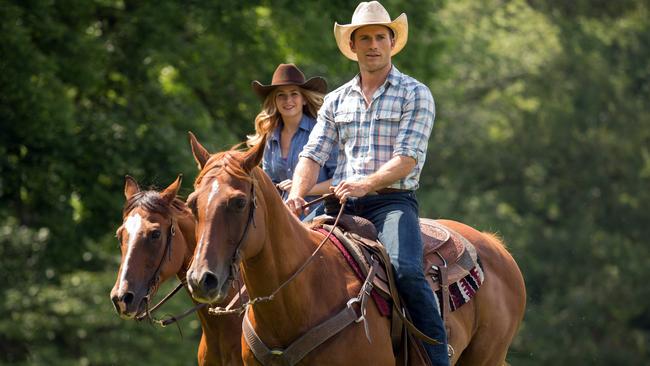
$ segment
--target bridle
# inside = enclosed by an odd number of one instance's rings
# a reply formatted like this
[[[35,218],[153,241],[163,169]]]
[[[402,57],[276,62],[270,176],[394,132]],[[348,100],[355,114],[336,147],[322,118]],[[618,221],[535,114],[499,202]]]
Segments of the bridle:
[[[171,260],[171,254],[173,237],[175,236],[176,230],[174,224],[173,217],[170,221],[170,226],[162,256],[154,273],[148,283],[147,293],[144,297],[145,304],[145,308],[144,312],[136,316],[136,320],[142,320],[146,318],[153,321],[154,320],[151,316],[151,313],[157,309],[182,287],[184,281],[175,289],[160,302],[150,309],[149,306],[152,294],[159,285],[162,268],[165,259]]]
[[[165,251],[168,255],[163,255],[156,271],[150,283],[145,300],[146,304],[145,311],[137,316],[136,320],[142,320],[147,319],[151,322],[156,323],[164,327],[180,320],[194,312],[208,305],[205,303],[198,304],[176,316],[171,316],[164,319],[155,319],[151,314],[157,310],[172,297],[182,288],[186,285],[187,279],[182,279],[178,285],[153,307],[149,308],[150,295],[154,287],[150,284],[158,285],[159,276],[165,257],[171,258],[171,244],[172,238],[175,234],[175,231],[172,220]],[[251,183],[251,199],[247,223],[237,244],[237,248],[232,261],[229,278],[234,281],[238,281],[239,263],[241,260],[240,251],[241,243],[245,240],[251,224],[255,227],[254,217],[257,206],[257,201],[253,183]],[[238,295],[226,308],[230,309],[238,298],[241,304],[243,293],[244,290],[240,284]]]
[[[255,191],[255,185],[253,181],[251,181],[250,200],[250,204],[249,213],[247,221],[241,236],[236,245],[236,249],[231,262],[230,269],[229,280],[237,280],[238,275],[239,271],[239,265],[241,261],[241,247],[243,242],[247,236],[250,226],[256,227],[254,216],[255,216],[255,210],[257,207],[257,197]]]
[[[266,302],[270,301],[286,286],[301,273],[316,256],[316,255],[331,235],[338,222],[340,217],[343,212],[343,205],[341,207],[332,228],[319,244],[307,260],[303,263],[299,269],[295,272],[276,289],[270,295],[258,297],[249,300],[242,304],[237,308],[231,309],[232,303],[225,308],[216,306],[208,310],[210,314],[217,315],[237,314],[242,315],[248,307],[260,302]],[[251,223],[255,226],[254,219],[254,211],[257,206],[254,183],[251,183],[251,207],[249,211],[249,217],[241,237],[237,245],[231,264],[231,273],[229,278],[236,279],[235,275],[239,273],[239,263],[241,262],[240,251],[241,244],[245,238]],[[334,194],[326,194],[302,206],[303,209],[319,202],[333,195]],[[239,290],[241,296],[242,289],[240,285]]]

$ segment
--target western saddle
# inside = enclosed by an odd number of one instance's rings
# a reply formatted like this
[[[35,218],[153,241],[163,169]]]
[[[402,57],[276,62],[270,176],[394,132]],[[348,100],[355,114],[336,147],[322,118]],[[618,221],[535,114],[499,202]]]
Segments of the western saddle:
[[[420,218],[420,226],[423,242],[423,269],[425,276],[433,291],[441,291],[442,299],[439,310],[448,332],[447,319],[452,309],[450,302],[450,285],[468,276],[473,269],[481,267],[475,247],[465,238],[453,230],[432,219]],[[314,221],[314,227],[320,226],[327,231],[332,230],[332,234],[339,240],[361,269],[365,277],[370,269],[371,257],[378,258],[382,265],[377,274],[373,283],[375,290],[383,297],[389,301],[397,302],[400,295],[391,292],[393,280],[388,277],[388,273],[392,273],[389,258],[383,246],[378,240],[377,230],[371,222],[361,217],[343,214],[339,220],[337,227],[331,228],[335,218],[327,216],[317,217]],[[396,312],[400,311],[405,315],[406,309],[393,307],[392,328],[393,347],[397,355],[406,349],[409,336],[406,331],[405,326]],[[449,356],[453,356],[453,349],[449,347]]]

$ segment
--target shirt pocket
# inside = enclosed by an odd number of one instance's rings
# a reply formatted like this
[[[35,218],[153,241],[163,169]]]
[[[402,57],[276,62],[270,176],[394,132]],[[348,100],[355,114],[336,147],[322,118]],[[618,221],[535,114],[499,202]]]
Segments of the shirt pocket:
[[[343,146],[349,141],[353,141],[356,139],[357,129],[354,122],[354,112],[339,112],[334,115],[334,120],[339,136],[339,141]]]
[[[397,136],[400,131],[401,111],[388,110],[378,111],[375,117],[375,125],[373,129],[373,133],[376,137],[380,138],[384,141],[388,140],[387,143],[392,144],[395,140]]]

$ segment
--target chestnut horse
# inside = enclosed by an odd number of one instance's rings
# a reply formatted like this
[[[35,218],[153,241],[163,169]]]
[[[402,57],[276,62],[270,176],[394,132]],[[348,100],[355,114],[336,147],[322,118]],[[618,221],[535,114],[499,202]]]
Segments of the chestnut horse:
[[[183,280],[195,248],[195,221],[184,202],[176,197],[181,181],[181,176],[162,192],[150,191],[142,191],[134,179],[127,175],[124,190],[126,202],[123,212],[123,223],[117,230],[122,256],[116,282],[111,292],[111,299],[119,315],[125,319],[133,319],[146,311],[146,302],[154,296],[160,284],[175,274]],[[217,318],[209,314],[205,307],[197,311],[202,328],[202,335],[198,351],[198,365],[241,365],[241,318],[231,315]]]
[[[238,265],[251,299],[276,294],[271,301],[254,303],[248,307],[247,316],[251,326],[261,342],[278,353],[311,329],[337,314],[360,291],[361,283],[336,247],[328,242],[319,247],[324,235],[307,227],[286,208],[269,178],[258,166],[263,150],[263,143],[245,152],[233,150],[212,155],[190,134],[192,150],[201,171],[194,184],[195,191],[188,198],[188,205],[198,214],[197,233],[201,238],[196,248],[193,262],[187,274],[188,284],[193,297],[200,302],[223,301]],[[442,221],[445,225],[467,238],[476,248],[486,274],[482,286],[473,299],[449,315],[447,323],[450,328],[449,343],[455,350],[450,363],[460,365],[491,366],[504,364],[508,348],[523,317],[525,305],[525,289],[522,275],[513,258],[495,236],[479,232],[463,224],[451,221]],[[363,322],[351,324],[306,355],[299,364],[307,365],[394,365],[396,361],[391,344],[389,319],[381,317],[373,301],[368,301],[365,318],[371,342],[367,339]],[[242,342],[243,359],[246,365],[259,364],[247,342]]]

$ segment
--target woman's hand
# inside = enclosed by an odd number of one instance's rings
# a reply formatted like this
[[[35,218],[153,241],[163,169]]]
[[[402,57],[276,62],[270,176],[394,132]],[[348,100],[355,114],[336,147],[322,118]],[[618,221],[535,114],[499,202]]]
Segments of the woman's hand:
[[[277,188],[283,191],[290,191],[292,185],[292,181],[291,179],[287,179],[277,184],[276,185]]]
[[[302,197],[294,197],[290,195],[286,201],[285,200],[285,204],[289,209],[289,210],[297,216],[300,217],[301,214],[308,214],[310,210],[308,207],[304,208],[303,210],[303,206],[307,203],[306,202]]]

